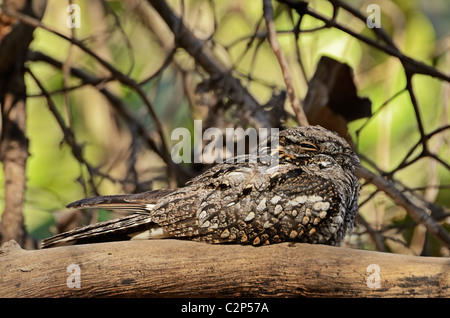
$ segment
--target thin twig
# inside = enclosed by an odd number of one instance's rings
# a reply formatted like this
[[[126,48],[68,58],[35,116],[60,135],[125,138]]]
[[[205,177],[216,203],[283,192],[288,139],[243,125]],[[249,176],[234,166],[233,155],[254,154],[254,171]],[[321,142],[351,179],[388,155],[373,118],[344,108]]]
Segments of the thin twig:
[[[392,183],[380,176],[376,175],[363,167],[359,167],[357,170],[358,177],[362,178],[376,186],[380,190],[384,192],[396,203],[404,208],[408,213],[417,223],[424,224],[429,232],[439,240],[442,244],[448,248],[450,248],[450,236],[441,225],[434,220],[426,211],[412,202],[400,191]]]
[[[41,82],[29,68],[28,73],[33,79],[39,88],[46,99],[50,111],[56,120],[63,133],[63,141],[67,143],[71,149],[72,153],[74,157],[78,162],[86,167],[88,171],[90,176],[88,181],[95,195],[99,195],[93,178],[96,173],[89,163],[84,159],[83,153],[83,149],[81,145],[77,143],[75,135],[71,129],[67,127],[62,117],[59,113],[56,106],[53,101],[51,97],[43,86]]]
[[[298,97],[295,91],[294,85],[290,71],[290,68],[286,59],[282,51],[278,41],[273,19],[273,10],[271,0],[263,0],[263,5],[264,17],[266,22],[266,26],[268,30],[268,39],[271,46],[275,54],[280,65],[286,87],[288,96],[292,107],[295,113],[299,125],[304,126],[309,126],[308,120]]]
[[[385,252],[387,250],[386,249],[383,243],[383,235],[373,228],[365,219],[362,215],[358,213],[356,216],[356,222],[366,228],[368,234],[369,234],[373,241],[375,245],[377,250],[381,252]]]

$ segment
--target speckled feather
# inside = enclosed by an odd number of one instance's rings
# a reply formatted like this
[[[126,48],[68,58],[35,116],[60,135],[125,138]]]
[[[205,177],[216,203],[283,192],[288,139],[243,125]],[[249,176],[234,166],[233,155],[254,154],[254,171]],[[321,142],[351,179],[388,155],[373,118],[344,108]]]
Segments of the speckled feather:
[[[140,238],[157,238],[173,237],[211,243],[234,243],[260,245],[290,241],[338,245],[353,226],[360,186],[354,170],[359,160],[345,140],[336,134],[318,126],[289,128],[270,138],[265,147],[277,144],[275,160],[245,160],[241,162],[227,162],[218,164],[192,180],[184,187],[177,189],[154,190],[138,194],[95,197],[74,202],[68,206],[77,208],[98,207],[131,211],[138,213],[123,218],[76,229],[44,240],[43,248],[70,243],[84,243],[128,239],[138,234]]]

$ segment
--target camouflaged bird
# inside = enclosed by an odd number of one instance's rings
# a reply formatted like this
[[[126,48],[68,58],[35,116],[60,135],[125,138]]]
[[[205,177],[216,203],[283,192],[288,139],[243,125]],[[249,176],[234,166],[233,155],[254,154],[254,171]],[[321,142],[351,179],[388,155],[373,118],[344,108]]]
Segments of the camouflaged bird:
[[[155,190],[137,194],[91,197],[68,204],[69,208],[102,208],[135,212],[125,217],[82,227],[44,240],[42,247],[143,238],[148,239],[171,238],[186,239],[210,243],[231,243],[261,245],[291,241],[334,245],[338,245],[353,226],[360,187],[358,179],[355,175],[355,168],[359,163],[359,159],[342,137],[319,126],[289,128],[269,137],[267,141],[259,146],[259,150],[275,149],[268,160],[233,160],[218,164],[191,180],[183,188]]]

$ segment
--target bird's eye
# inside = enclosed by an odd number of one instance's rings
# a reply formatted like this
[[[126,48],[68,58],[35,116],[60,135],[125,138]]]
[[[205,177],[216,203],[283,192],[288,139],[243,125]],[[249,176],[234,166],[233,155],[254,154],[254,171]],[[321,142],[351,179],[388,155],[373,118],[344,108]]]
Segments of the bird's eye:
[[[300,148],[307,151],[317,151],[319,150],[317,146],[315,144],[308,142],[301,142],[300,144]]]

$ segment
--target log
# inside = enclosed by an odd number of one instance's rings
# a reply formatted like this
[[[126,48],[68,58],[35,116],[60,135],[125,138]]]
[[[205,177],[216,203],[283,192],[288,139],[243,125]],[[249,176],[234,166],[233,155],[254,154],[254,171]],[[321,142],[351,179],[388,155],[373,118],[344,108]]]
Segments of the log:
[[[412,256],[319,245],[285,243],[258,247],[235,245],[215,245],[179,240],[154,240],[150,241],[127,241],[69,246],[38,250],[24,250],[14,241],[5,242],[0,248],[0,297],[207,297],[236,298],[243,297],[395,297],[450,297],[450,258]]]

